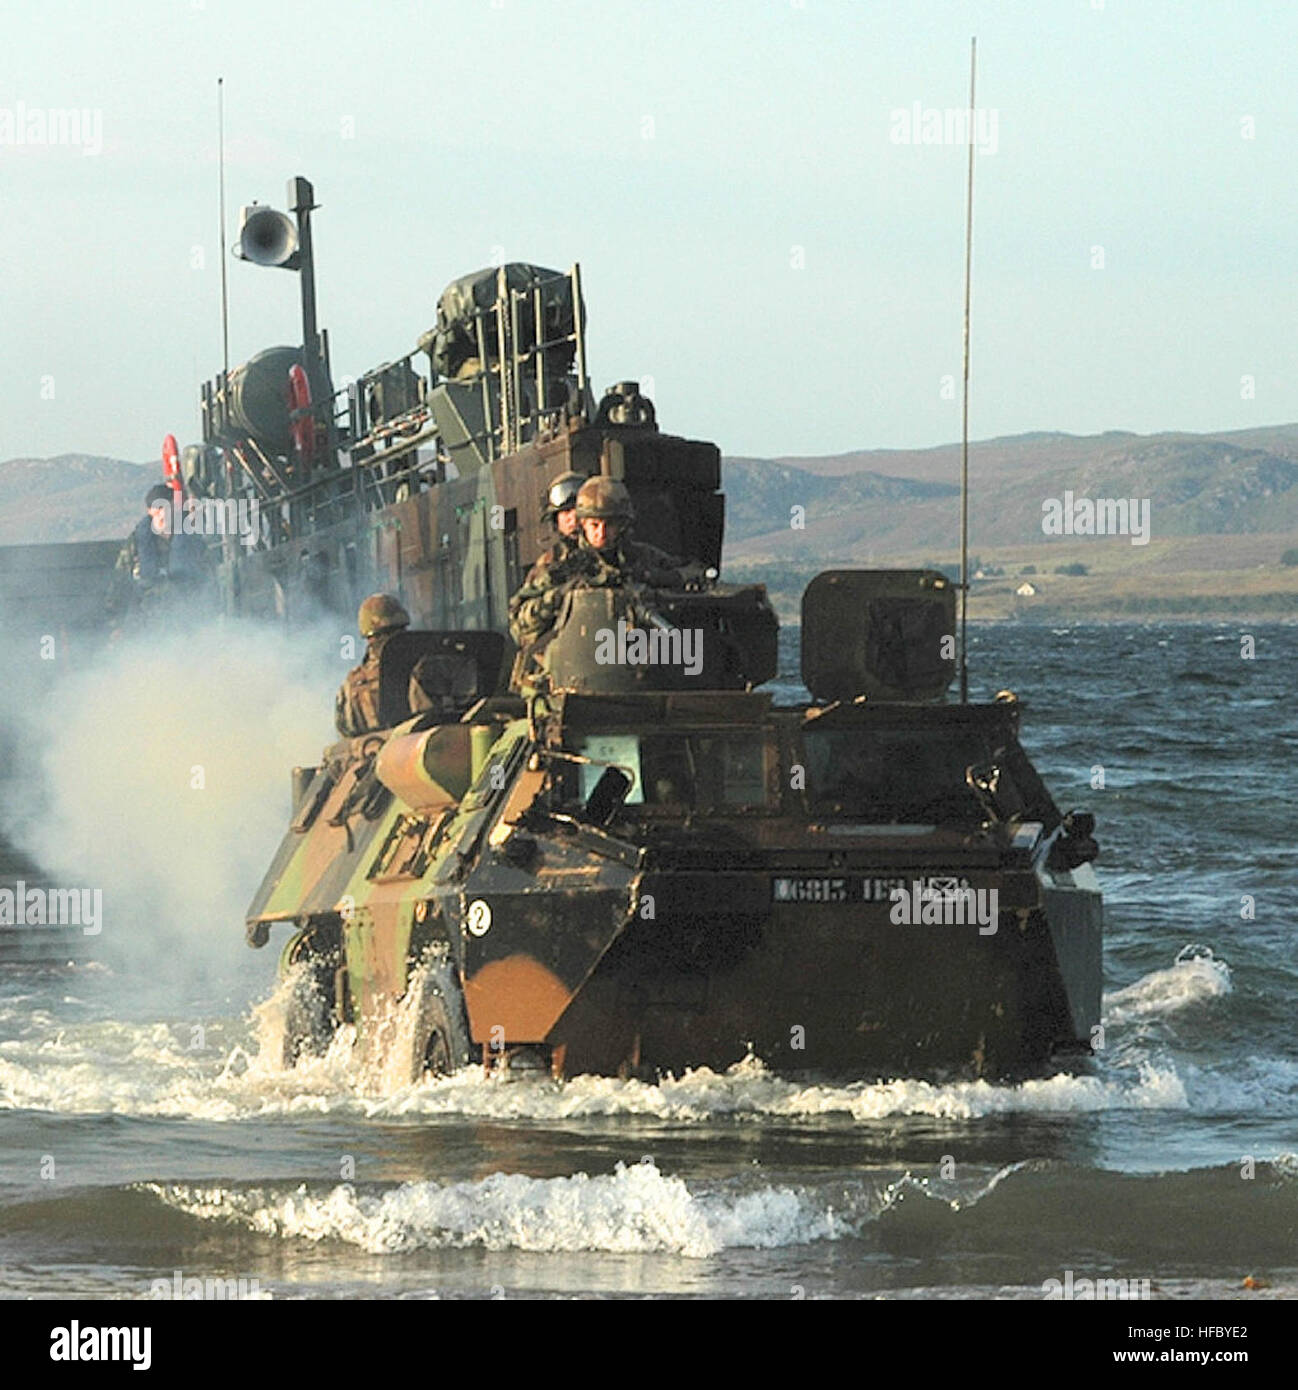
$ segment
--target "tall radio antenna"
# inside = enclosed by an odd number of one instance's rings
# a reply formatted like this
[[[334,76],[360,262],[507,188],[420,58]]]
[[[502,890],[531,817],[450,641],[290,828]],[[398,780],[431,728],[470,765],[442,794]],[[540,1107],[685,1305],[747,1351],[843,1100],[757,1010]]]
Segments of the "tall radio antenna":
[[[217,77],[219,196],[219,243],[223,352],[223,392],[229,373],[228,291],[227,284],[224,140],[223,97],[223,77]]]
[[[968,699],[967,616],[969,580],[968,575],[968,472],[971,282],[974,162],[976,48],[976,36],[971,41],[969,112],[967,131],[968,149],[965,253],[965,283],[963,329],[963,379],[961,479],[960,600],[960,701],[965,704]]]

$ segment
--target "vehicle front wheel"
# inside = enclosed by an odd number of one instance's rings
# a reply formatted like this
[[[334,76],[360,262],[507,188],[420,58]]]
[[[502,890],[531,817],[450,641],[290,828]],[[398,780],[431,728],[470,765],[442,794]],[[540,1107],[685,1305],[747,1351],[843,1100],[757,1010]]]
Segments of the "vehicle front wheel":
[[[294,939],[285,950],[281,964],[288,993],[285,1002],[281,1064],[285,1070],[292,1069],[304,1056],[319,1056],[327,1052],[339,1025],[337,1002],[337,976],[341,953],[308,931]]]
[[[403,1041],[402,1071],[412,1083],[427,1075],[446,1077],[471,1061],[472,1050],[462,991],[454,970],[446,960],[432,960],[419,964],[412,973],[405,1003],[408,1027],[401,1029]]]

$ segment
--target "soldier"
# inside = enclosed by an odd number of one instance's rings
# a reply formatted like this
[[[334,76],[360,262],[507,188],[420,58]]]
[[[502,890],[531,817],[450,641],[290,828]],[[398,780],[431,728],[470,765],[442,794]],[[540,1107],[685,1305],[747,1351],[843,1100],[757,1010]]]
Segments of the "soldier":
[[[696,566],[688,566],[653,546],[630,539],[629,531],[635,515],[630,496],[624,482],[599,475],[585,480],[577,494],[575,512],[582,531],[578,545],[567,558],[543,567],[539,564],[511,601],[511,634],[520,648],[534,647],[554,626],[566,589],[577,584],[620,586],[627,583],[678,589],[697,582]]]
[[[557,560],[565,555],[578,543],[580,526],[575,510],[578,493],[586,479],[584,475],[569,471],[556,476],[552,481],[547,494],[546,514],[552,521],[559,534],[559,539],[547,554],[553,554]]]
[[[351,738],[380,728],[379,695],[379,668],[380,656],[390,637],[408,626],[411,618],[396,597],[385,594],[374,594],[364,600],[358,612],[358,625],[361,635],[367,639],[366,657],[346,677],[337,695],[335,707],[335,723],[340,736]]]
[[[519,610],[528,597],[543,591],[548,586],[544,578],[551,567],[569,560],[577,549],[580,537],[580,525],[576,513],[577,495],[585,479],[583,475],[569,471],[555,476],[549,487],[544,515],[553,522],[558,533],[557,541],[536,560],[519,589],[511,599],[509,607],[510,631],[517,645],[522,646],[531,639],[526,636],[526,623],[519,623]]]
[[[205,576],[205,556],[203,540],[196,534],[173,533],[173,489],[161,483],[149,488],[145,500],[145,514],[137,523],[119,552],[106,602],[110,617],[117,619],[134,606],[158,606],[176,588],[197,588]]]
[[[588,479],[579,490],[575,510],[582,531],[576,557],[577,568],[587,583],[606,584],[638,583],[657,588],[683,588],[687,582],[687,573],[697,569],[649,544],[631,539],[630,533],[634,519],[634,509],[629,492],[622,481],[601,476]]]

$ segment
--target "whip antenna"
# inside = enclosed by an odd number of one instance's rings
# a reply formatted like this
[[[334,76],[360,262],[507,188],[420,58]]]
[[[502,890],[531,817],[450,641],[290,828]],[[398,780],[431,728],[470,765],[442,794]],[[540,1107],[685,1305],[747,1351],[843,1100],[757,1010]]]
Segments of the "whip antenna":
[[[969,112],[967,132],[968,149],[965,256],[965,281],[963,331],[963,379],[961,479],[960,602],[960,699],[963,704],[968,701],[967,622],[968,588],[968,474],[971,276],[975,114],[976,36],[971,41]]]
[[[218,117],[219,245],[223,349],[223,376],[222,387],[224,391],[229,372],[228,301],[226,255],[225,175],[224,152],[223,87],[223,77],[217,77]]]

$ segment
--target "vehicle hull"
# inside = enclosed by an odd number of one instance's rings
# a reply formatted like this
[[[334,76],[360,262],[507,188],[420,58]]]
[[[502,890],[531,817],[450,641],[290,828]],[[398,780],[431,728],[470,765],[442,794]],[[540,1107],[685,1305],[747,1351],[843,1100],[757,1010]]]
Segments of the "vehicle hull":
[[[554,1020],[533,1038],[553,1051],[557,1072],[654,1075],[705,1066],[720,1071],[752,1052],[775,1071],[862,1079],[889,1076],[1019,1077],[1038,1074],[1062,1055],[1088,1051],[1098,1020],[1102,902],[1094,885],[1040,886],[1035,905],[999,911],[994,923],[897,921],[897,904],[771,903],[771,874],[643,875],[628,884],[626,921],[607,944],[572,926],[582,907],[534,894],[525,915],[550,919],[552,936],[567,936],[567,962],[540,960],[531,929],[510,930],[515,908],[507,896],[483,897],[492,910],[493,961],[510,960],[511,970],[493,976],[485,957],[467,979],[474,1039],[489,1045],[493,1023],[509,1022],[508,1035],[516,1037],[517,992],[549,992]],[[656,906],[651,920],[638,908],[649,900]],[[573,937],[586,941],[586,952],[572,950]]]

